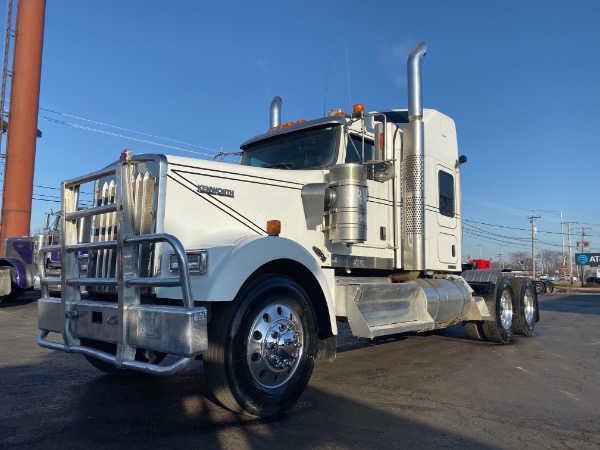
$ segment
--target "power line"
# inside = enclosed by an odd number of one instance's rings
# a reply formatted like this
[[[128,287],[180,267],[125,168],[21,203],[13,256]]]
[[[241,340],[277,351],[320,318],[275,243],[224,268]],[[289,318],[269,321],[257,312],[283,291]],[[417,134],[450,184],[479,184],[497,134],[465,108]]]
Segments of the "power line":
[[[113,133],[108,131],[90,127],[67,121],[41,115],[38,115],[38,118],[49,122],[63,125],[84,130],[135,141],[158,146],[209,157],[213,157],[220,151],[213,148],[151,134],[91,119],[46,108],[39,107],[38,111],[43,111],[77,120],[115,129],[137,134],[153,138],[206,150],[214,152],[213,154],[209,154],[188,149],[169,145],[117,133]]]
[[[61,191],[62,189],[60,188],[48,186],[37,185],[33,185],[34,189],[35,187],[45,189],[56,190]],[[94,195],[92,193],[88,192],[81,192],[80,190],[80,194],[90,195]],[[0,185],[5,181],[2,179],[0,179]]]
[[[502,211],[508,213],[521,216],[528,216],[529,212],[519,210],[511,208],[476,197],[468,194],[462,193],[461,198],[473,203],[478,204]]]
[[[466,223],[464,226],[469,227],[474,230],[493,235],[502,238],[520,240],[525,240],[528,238],[525,238],[510,236],[501,235],[496,233],[492,233],[490,232]]]
[[[44,108],[39,107],[39,110],[44,111],[63,116],[103,126],[141,135],[150,137],[162,140],[179,144],[187,145],[192,147],[199,148],[212,151],[217,152],[217,150],[212,148],[190,143],[164,137],[134,130],[98,121],[90,119],[85,118],[78,116]]]
[[[41,119],[54,123],[72,127],[75,128],[107,135],[133,141],[177,150],[209,157],[214,157],[214,155],[209,154],[187,149],[166,144],[160,143],[125,135],[86,126],[74,123],[43,116],[37,116]]]
[[[503,225],[493,224],[463,219],[463,222],[481,224],[479,225],[484,225],[514,230],[527,232],[531,231],[528,229],[516,227],[512,227]],[[538,230],[537,232],[540,233],[550,234],[561,235],[566,234],[561,232],[543,231]]]
[[[484,235],[467,230],[464,230],[464,234],[469,236],[478,238],[483,239],[489,242],[496,243],[502,243],[503,245],[520,248],[523,247],[523,243],[516,243]]]
[[[161,147],[213,158],[217,155],[222,154],[222,150],[217,150],[213,148],[182,141],[164,137],[127,128],[87,118],[50,109],[40,107],[38,111],[43,111],[81,121],[131,133],[137,134],[160,140],[211,151],[211,154],[190,149],[139,138],[124,134],[112,132],[64,120],[62,120],[42,115],[38,115],[39,118],[46,121],[87,131],[94,132],[133,141]]]

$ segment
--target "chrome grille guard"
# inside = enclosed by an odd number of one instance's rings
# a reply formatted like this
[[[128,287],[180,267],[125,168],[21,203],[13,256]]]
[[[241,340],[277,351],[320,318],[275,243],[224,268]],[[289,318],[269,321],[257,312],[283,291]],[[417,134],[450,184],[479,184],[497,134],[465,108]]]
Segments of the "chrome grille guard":
[[[152,193],[156,186],[155,179],[148,174],[133,176],[134,164],[126,161],[88,175],[65,181],[62,187],[62,208],[64,216],[60,245],[49,245],[41,248],[38,257],[42,297],[38,302],[39,345],[46,348],[87,355],[124,369],[131,369],[156,374],[171,374],[182,369],[207,348],[206,319],[206,308],[194,307],[186,255],[182,244],[176,237],[165,233],[148,234],[151,228],[146,211],[151,213]],[[177,277],[151,277],[148,270],[149,246],[161,242],[171,245],[181,269]],[[139,289],[151,287],[181,287],[182,306],[141,305]],[[105,183],[100,197],[96,189],[96,204],[88,209],[78,210],[77,206],[81,185],[107,178],[114,178],[109,184]],[[182,356],[167,367],[134,360],[137,347]],[[117,295],[118,303],[81,298],[81,286],[110,287]],[[46,254],[55,251],[61,251],[62,267],[60,278],[47,276],[44,263]],[[81,344],[79,337],[88,337],[117,344],[117,350],[115,355]],[[86,217],[92,217],[92,242],[78,243],[77,222]],[[81,252],[98,255],[94,264],[88,266],[87,277],[81,277],[79,262]],[[48,286],[61,284],[61,299],[50,298]],[[47,341],[49,332],[61,332],[64,343]]]

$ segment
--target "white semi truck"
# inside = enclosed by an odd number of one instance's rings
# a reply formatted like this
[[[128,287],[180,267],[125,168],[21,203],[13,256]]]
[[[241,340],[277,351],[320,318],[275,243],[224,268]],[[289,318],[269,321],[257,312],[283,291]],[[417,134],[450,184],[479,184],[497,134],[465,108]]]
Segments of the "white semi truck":
[[[95,366],[108,373],[142,372],[160,375],[175,374],[196,358],[202,358],[207,379],[217,400],[232,411],[264,417],[284,411],[301,395],[311,376],[315,359],[334,360],[339,322],[347,322],[353,335],[366,338],[435,329],[462,323],[469,338],[507,344],[517,334],[530,337],[539,318],[536,292],[529,279],[498,270],[461,270],[460,171],[467,158],[459,157],[454,120],[437,111],[421,107],[421,63],[427,50],[424,42],[412,51],[408,60],[408,108],[367,113],[360,104],[349,115],[336,109],[327,117],[281,124],[281,98],[272,100],[269,131],[243,143],[241,165],[164,155],[122,153],[120,160],[99,171],[65,181],[62,186],[64,221],[60,245],[43,247],[39,257],[60,249],[63,258],[61,278],[42,275],[42,297],[38,302],[41,347],[82,354]],[[82,186],[94,185],[96,206],[81,211],[78,204]],[[77,227],[83,217],[93,217],[89,239],[79,243]],[[82,277],[77,254],[88,251],[87,273]],[[50,298],[47,287],[61,284],[61,298]]]

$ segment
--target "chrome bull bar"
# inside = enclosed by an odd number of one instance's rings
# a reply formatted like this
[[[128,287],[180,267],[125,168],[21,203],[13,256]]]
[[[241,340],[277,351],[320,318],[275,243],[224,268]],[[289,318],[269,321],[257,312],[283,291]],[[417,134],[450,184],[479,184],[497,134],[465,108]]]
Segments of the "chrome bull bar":
[[[206,307],[194,307],[186,255],[182,244],[176,237],[165,233],[138,234],[149,229],[146,225],[141,230],[136,225],[135,211],[140,209],[135,201],[147,201],[147,193],[136,198],[134,177],[132,164],[124,162],[95,173],[64,182],[62,200],[64,223],[60,244],[41,247],[38,257],[42,297],[38,302],[39,345],[46,348],[90,356],[120,368],[160,375],[172,374],[182,369],[207,349]],[[140,259],[147,255],[141,249],[155,243],[165,243],[172,247],[181,269],[176,277],[152,277],[140,270]],[[80,184],[99,180],[105,177],[114,177],[115,197],[114,203],[104,204],[81,210],[77,209]],[[97,217],[109,214],[116,224],[115,239],[83,243],[77,242],[77,221],[88,216]],[[82,275],[79,269],[79,253],[107,251],[116,253],[115,270],[111,273],[103,272],[101,279]],[[141,304],[140,289],[154,287],[181,287],[182,306],[165,306]],[[117,303],[81,298],[81,286],[113,286],[118,299]],[[136,360],[135,355],[138,348],[180,356],[173,364],[161,366]],[[46,253],[61,251],[61,278],[47,276],[45,265]],[[81,344],[80,337],[116,344],[116,355]],[[50,298],[48,286],[61,284],[61,298]],[[63,343],[47,340],[50,332],[62,333]]]

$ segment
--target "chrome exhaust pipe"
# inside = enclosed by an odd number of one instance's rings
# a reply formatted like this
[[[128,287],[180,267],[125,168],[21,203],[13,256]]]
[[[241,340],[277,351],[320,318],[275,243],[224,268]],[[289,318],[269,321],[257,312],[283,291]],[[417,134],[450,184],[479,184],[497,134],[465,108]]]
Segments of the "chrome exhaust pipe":
[[[270,125],[269,129],[273,129],[281,124],[281,112],[282,100],[279,96],[273,97],[270,107]]]
[[[408,112],[409,120],[421,119],[423,115],[422,98],[422,88],[421,63],[426,55],[427,47],[425,42],[421,42],[410,54],[407,62],[408,82]]]
[[[426,54],[426,45],[423,41],[410,53],[407,63],[408,89],[408,110],[409,122],[405,128],[405,145],[403,171],[403,192],[405,199],[405,206],[403,210],[403,223],[405,232],[402,256],[402,265],[405,270],[423,271],[427,269],[425,259],[425,206],[424,175],[425,154],[424,149],[424,129],[422,99],[421,62]]]

